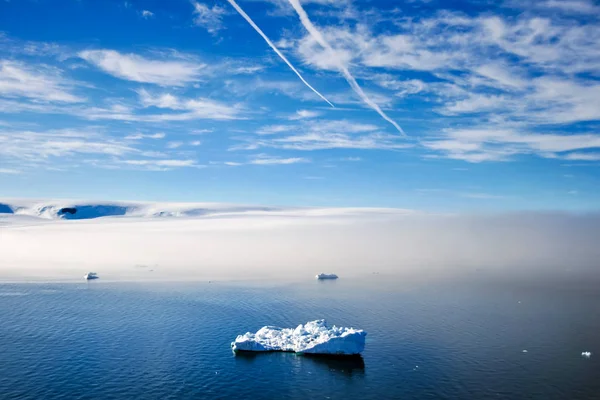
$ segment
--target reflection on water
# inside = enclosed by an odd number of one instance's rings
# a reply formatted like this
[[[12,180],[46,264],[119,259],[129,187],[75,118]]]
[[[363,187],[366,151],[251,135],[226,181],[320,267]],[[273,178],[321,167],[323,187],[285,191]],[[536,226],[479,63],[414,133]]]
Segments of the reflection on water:
[[[234,354],[237,362],[253,367],[260,367],[264,364],[273,363],[292,364],[293,368],[310,370],[319,373],[328,372],[337,373],[350,376],[356,374],[364,374],[365,370],[365,363],[363,357],[359,355],[355,356],[317,355],[307,354],[298,354],[286,352],[255,352],[239,351]]]
[[[325,369],[332,372],[337,372],[348,375],[359,374],[364,374],[365,370],[365,365],[363,357],[359,355],[357,356],[342,356],[338,357],[334,356],[316,355],[306,355],[302,356],[303,361],[308,360]]]

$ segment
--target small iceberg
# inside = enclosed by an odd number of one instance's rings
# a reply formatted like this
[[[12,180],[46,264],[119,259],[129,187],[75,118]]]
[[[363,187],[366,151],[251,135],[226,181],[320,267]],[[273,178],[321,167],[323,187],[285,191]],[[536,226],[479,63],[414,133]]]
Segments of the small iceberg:
[[[588,358],[590,358],[592,354],[592,353],[588,351],[585,351],[581,353],[582,356]]]
[[[98,279],[97,273],[93,272],[88,272],[88,273],[84,275],[84,279],[89,280]]]
[[[243,335],[239,335],[231,345],[234,352],[241,351],[263,352],[274,351],[293,352],[303,354],[355,355],[360,354],[364,349],[366,332],[358,329],[334,326],[330,329],[323,319],[308,322],[295,328],[282,328],[271,326],[265,326],[255,333],[248,332]]]
[[[336,274],[332,274],[322,273],[316,275],[316,279],[320,280],[329,279],[338,279],[338,277]]]

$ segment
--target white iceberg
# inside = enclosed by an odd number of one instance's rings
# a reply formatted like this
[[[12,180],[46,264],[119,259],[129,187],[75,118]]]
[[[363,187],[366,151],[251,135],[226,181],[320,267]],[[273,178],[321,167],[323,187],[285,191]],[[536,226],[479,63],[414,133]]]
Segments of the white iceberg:
[[[98,279],[97,273],[93,272],[88,272],[88,273],[84,275],[84,279],[89,280]]]
[[[323,279],[338,279],[338,277],[336,274],[332,274],[322,273],[316,275],[316,279],[322,280]]]
[[[582,356],[587,358],[591,357],[592,353],[588,351],[585,351],[581,353]]]
[[[315,320],[294,328],[282,328],[271,326],[265,326],[255,333],[248,332],[243,335],[239,335],[231,345],[233,351],[248,351],[259,352],[274,351],[293,352],[305,354],[356,355],[364,351],[366,332],[358,329],[334,326],[330,329],[324,320]]]

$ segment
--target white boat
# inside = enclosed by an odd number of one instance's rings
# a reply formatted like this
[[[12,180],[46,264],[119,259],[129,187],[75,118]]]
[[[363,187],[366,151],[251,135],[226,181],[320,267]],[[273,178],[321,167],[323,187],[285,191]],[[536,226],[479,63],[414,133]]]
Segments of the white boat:
[[[317,275],[316,274],[316,279],[320,280],[327,279],[338,279],[338,276],[335,274],[330,274],[322,273]]]
[[[96,273],[94,272],[88,272],[88,273],[84,275],[84,279],[89,280],[98,279],[98,277]]]

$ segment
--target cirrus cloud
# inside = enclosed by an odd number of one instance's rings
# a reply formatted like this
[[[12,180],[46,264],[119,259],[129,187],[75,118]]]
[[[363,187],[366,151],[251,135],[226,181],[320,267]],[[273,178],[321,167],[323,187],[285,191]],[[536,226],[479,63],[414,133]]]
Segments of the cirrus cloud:
[[[152,59],[131,53],[125,54],[112,50],[88,50],[78,53],[79,57],[94,65],[103,71],[111,75],[121,79],[143,83],[149,83],[164,86],[183,86],[192,82],[198,81],[202,72],[207,66],[204,64],[186,59],[175,58],[167,59]]]

